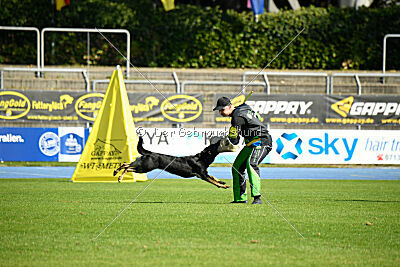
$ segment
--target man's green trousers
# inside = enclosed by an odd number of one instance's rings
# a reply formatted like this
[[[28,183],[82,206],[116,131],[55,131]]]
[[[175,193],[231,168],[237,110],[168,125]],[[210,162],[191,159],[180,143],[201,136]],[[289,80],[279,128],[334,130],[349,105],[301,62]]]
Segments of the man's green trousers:
[[[251,187],[251,195],[252,197],[261,195],[260,173],[258,166],[260,162],[264,159],[271,149],[270,147],[262,146],[245,146],[240,152],[236,158],[233,164],[232,171],[233,183],[233,187],[234,201],[246,201],[247,199],[246,185],[245,170],[247,169],[249,180]]]

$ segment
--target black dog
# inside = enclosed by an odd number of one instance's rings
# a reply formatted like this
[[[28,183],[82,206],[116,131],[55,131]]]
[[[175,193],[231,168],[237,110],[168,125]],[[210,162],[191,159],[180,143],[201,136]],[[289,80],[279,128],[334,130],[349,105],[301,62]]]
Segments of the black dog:
[[[130,163],[124,163],[114,171],[113,176],[117,175],[120,170],[125,169],[117,181],[121,182],[125,173],[129,172],[146,173],[155,169],[164,169],[168,172],[186,178],[193,177],[195,176],[212,184],[220,188],[229,188],[229,185],[208,174],[207,167],[213,162],[215,158],[220,152],[220,144],[223,140],[219,139],[218,141],[211,142],[211,144],[198,154],[191,156],[176,157],[174,156],[157,153],[149,151],[143,148],[143,138],[139,136],[139,141],[137,147],[138,151],[142,156],[137,158],[136,160]]]

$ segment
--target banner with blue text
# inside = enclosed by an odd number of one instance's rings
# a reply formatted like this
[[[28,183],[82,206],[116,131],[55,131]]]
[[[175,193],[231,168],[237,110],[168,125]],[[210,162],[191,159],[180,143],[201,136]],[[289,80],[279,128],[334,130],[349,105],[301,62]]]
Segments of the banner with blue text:
[[[270,133],[273,140],[273,149],[262,163],[283,164],[400,164],[400,130],[331,130],[271,129]],[[88,129],[77,127],[61,127],[59,128],[0,128],[0,161],[61,161],[78,162],[89,133]],[[143,137],[145,148],[151,151],[176,156],[184,156],[197,154],[210,144],[210,138],[214,136],[225,137],[229,127],[225,128],[146,128],[138,126],[136,130],[137,134]],[[232,163],[238,152],[218,154],[214,163]],[[239,146],[244,147],[243,139]]]

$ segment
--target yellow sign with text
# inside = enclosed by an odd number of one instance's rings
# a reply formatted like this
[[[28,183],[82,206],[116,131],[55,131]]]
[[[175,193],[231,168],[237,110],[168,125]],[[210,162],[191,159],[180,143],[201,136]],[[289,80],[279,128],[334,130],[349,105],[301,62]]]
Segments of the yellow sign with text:
[[[31,108],[31,104],[29,100],[26,96],[21,93],[12,91],[4,91],[0,92],[0,96],[4,97],[0,101],[0,119],[13,120],[20,118],[24,116],[29,112]]]
[[[175,95],[167,98],[161,105],[161,111],[164,116],[168,119],[172,121],[179,122],[186,122],[193,121],[201,115],[202,111],[202,104],[199,100],[192,96],[188,95]]]
[[[99,111],[97,115],[91,132],[87,141],[80,159],[72,178],[72,182],[118,182],[118,177],[113,177],[113,171],[123,163],[134,161],[139,155],[137,148],[138,141],[126,90],[121,70],[118,67],[113,74]],[[146,181],[147,177],[146,174],[128,173],[124,177],[123,182]],[[88,107],[87,112],[91,109]]]

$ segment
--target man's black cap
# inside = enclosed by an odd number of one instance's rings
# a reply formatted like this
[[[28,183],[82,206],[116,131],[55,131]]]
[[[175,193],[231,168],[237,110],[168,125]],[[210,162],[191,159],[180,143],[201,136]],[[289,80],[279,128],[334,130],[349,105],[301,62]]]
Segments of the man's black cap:
[[[218,99],[216,107],[213,110],[213,111],[220,110],[231,104],[231,102],[229,98],[225,97],[222,97]]]

